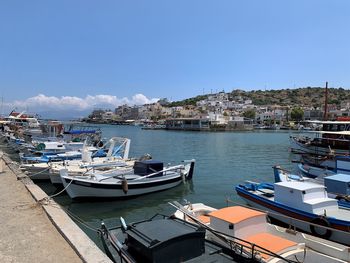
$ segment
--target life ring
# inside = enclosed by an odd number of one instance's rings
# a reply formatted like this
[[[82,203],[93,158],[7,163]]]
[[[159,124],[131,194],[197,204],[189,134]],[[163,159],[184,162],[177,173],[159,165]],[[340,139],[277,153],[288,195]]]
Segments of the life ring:
[[[329,229],[328,228],[330,227],[330,223],[328,221],[325,217],[318,217],[311,220],[311,223],[327,227],[327,229],[321,229],[321,230],[321,233],[317,232],[317,228],[318,229],[320,230],[317,226],[313,225],[310,225],[310,230],[312,234],[318,237],[320,237],[326,239],[330,239],[328,238],[332,235],[332,231]]]

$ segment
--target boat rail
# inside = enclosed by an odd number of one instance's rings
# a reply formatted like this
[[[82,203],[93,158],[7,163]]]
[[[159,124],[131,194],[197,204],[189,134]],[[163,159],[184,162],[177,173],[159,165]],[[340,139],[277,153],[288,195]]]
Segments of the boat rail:
[[[143,176],[134,179],[131,181],[136,181],[140,180],[157,175],[161,173],[170,171],[179,170],[183,170],[185,168],[184,165],[178,165],[176,166],[175,166],[168,168]],[[108,177],[97,180],[100,182],[106,180],[110,178],[118,178],[122,177],[127,173],[120,173],[122,174],[108,176]],[[112,171],[107,171],[110,172]],[[101,172],[100,174],[102,174]]]

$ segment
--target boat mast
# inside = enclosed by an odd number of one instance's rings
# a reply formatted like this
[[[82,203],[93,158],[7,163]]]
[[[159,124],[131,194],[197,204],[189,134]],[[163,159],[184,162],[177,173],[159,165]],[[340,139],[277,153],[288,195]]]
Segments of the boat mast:
[[[327,117],[328,113],[327,115],[328,107],[328,82],[326,82],[325,97],[324,113],[323,120],[326,121],[327,121],[328,117],[327,119],[328,115]]]
[[[3,117],[3,95],[1,98],[1,106],[0,117]]]

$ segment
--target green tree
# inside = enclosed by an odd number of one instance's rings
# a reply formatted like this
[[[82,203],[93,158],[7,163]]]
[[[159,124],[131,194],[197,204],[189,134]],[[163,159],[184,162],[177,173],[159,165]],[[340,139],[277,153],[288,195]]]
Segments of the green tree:
[[[304,111],[299,107],[296,107],[292,109],[291,112],[291,119],[296,121],[300,121],[302,120],[304,115]]]
[[[243,117],[251,119],[255,119],[255,115],[256,113],[254,109],[250,109],[246,110],[243,114]]]

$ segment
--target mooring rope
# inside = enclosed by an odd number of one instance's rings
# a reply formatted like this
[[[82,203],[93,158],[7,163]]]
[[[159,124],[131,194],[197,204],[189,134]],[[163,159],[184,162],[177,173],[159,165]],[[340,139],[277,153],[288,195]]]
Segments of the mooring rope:
[[[54,197],[58,196],[59,195],[65,191],[71,184],[74,180],[74,178],[71,179],[71,180],[62,190],[57,193],[43,198],[37,201],[43,204],[49,204],[51,199]]]
[[[88,229],[95,232],[98,232],[99,229],[94,227],[90,225],[82,219],[77,215],[72,212],[66,208],[57,203],[46,203],[45,205],[53,207],[59,209],[61,209],[69,215],[72,219],[76,221]]]
[[[49,168],[45,168],[45,169],[33,174],[34,173],[31,173],[27,176],[32,177],[45,172],[46,171],[47,171],[52,167],[47,167]],[[27,172],[29,172],[28,170]]]

